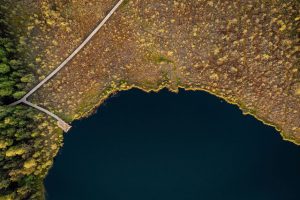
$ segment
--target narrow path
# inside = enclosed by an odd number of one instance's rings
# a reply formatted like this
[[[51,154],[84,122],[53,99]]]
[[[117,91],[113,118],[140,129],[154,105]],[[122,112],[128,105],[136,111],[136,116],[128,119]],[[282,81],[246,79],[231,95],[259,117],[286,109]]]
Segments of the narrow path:
[[[26,94],[26,95],[19,100],[9,105],[14,106],[23,103],[35,108],[49,115],[57,120],[59,127],[61,127],[66,133],[71,127],[71,126],[56,115],[53,113],[45,109],[38,106],[27,101],[27,98],[31,95],[37,90],[54,76],[70,61],[81,51],[94,36],[103,26],[119,7],[123,2],[125,0],[119,0],[118,2],[99,24],[83,42],[73,51],[73,53],[68,56],[60,65],[43,80]]]
[[[56,119],[57,121],[57,125],[61,128],[66,132],[68,132],[71,127],[71,126],[59,117],[53,113],[37,105],[33,104],[30,102],[26,100],[24,100],[23,103],[28,105],[43,112]]]

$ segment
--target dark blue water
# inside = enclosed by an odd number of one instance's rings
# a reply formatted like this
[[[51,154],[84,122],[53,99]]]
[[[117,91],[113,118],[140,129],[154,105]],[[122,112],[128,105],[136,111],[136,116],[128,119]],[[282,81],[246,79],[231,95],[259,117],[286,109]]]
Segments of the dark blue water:
[[[73,123],[73,129],[65,136],[65,144],[58,157],[45,182],[48,200],[218,200],[299,200],[300,176],[300,147],[288,142],[283,141],[278,133],[271,127],[264,125],[250,116],[244,116],[236,106],[230,105],[211,95],[204,92],[190,92],[180,91],[179,95],[163,91],[157,94],[153,93],[149,94],[136,90],[130,90],[110,99],[99,109],[98,113],[87,119]]]

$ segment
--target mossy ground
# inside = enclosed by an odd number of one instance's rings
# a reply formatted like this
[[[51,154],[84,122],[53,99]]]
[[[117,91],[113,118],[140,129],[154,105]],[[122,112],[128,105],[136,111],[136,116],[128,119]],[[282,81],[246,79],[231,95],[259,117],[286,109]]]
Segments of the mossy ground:
[[[240,2],[196,1],[198,2],[185,1],[179,2],[171,1],[128,1],[122,7],[79,55],[73,60],[52,80],[33,96],[33,101],[71,120],[86,116],[110,95],[117,91],[136,87],[148,91],[166,87],[175,92],[180,88],[207,91],[237,105],[243,110],[272,125],[285,134],[285,138],[299,142],[300,138],[300,99],[297,93],[299,78],[299,3],[295,1],[258,1]],[[68,11],[68,16],[62,17],[66,9],[58,0],[55,11],[51,10],[51,2],[44,10],[36,5],[37,18],[41,18],[49,12],[58,13],[59,19],[50,16],[51,20],[67,21],[69,31],[66,33],[59,23],[48,28],[48,32],[40,32],[37,37],[28,36],[28,41],[34,41],[39,45],[39,37],[45,41],[51,41],[54,37],[58,45],[47,44],[46,49],[39,52],[41,58],[51,57],[55,59],[44,59],[38,60],[51,70],[63,59],[65,54],[58,54],[58,50],[68,53],[92,30],[102,17],[113,5],[113,1],[104,1],[100,4],[92,0],[87,7],[80,3],[73,2],[69,5],[68,10],[74,7],[78,13]],[[91,7],[102,12],[101,16],[94,14],[90,11]],[[118,85],[121,81],[127,82],[120,89]],[[43,29],[43,25],[36,25],[36,29]],[[51,30],[62,29],[56,33]]]
[[[299,110],[300,105],[297,93],[299,78],[299,1],[276,1],[222,2],[205,0],[196,2],[186,1],[171,1],[126,1],[104,28],[98,33],[88,46],[53,79],[35,94],[32,100],[62,116],[69,121],[86,116],[106,98],[117,91],[136,87],[148,91],[166,87],[175,92],[180,88],[207,91],[239,106],[246,113],[252,114],[285,133],[285,138],[299,142],[300,138]],[[114,1],[91,1],[87,4],[80,2],[47,1],[43,0],[29,7],[22,3],[14,2],[7,2],[8,7],[17,4],[9,18],[12,25],[21,27],[19,33],[30,50],[32,46],[36,47],[30,51],[29,63],[37,67],[37,73],[41,79],[61,62],[83,39],[103,17],[115,3]],[[125,83],[120,87],[121,80]],[[28,19],[28,13],[33,14]]]

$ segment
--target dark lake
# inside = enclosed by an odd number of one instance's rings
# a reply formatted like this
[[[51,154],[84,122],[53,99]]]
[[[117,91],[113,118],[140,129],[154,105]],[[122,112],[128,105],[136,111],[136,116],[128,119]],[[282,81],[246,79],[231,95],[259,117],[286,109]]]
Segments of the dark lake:
[[[99,108],[97,114],[83,120],[75,122],[72,129],[65,137],[65,144],[56,159],[54,165],[45,181],[45,185],[48,200],[215,200],[299,200],[300,176],[300,148],[289,142],[283,141],[279,133],[250,116],[244,116],[238,108],[223,101],[205,92],[188,92],[181,90],[178,95],[164,90],[158,93],[152,93],[148,94],[138,90],[124,91],[111,98]]]

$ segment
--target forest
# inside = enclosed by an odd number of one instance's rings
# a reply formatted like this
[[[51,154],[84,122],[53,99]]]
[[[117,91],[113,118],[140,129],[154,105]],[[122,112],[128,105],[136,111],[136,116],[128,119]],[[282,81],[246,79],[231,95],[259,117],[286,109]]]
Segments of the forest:
[[[0,200],[45,199],[44,195],[43,180],[52,164],[53,158],[57,153],[62,143],[63,136],[61,131],[55,125],[54,121],[38,111],[25,105],[9,106],[10,103],[23,97],[30,88],[35,84],[36,80],[34,73],[35,69],[23,61],[22,56],[23,49],[19,47],[17,38],[10,30],[9,25],[5,21],[3,13],[0,13]]]

